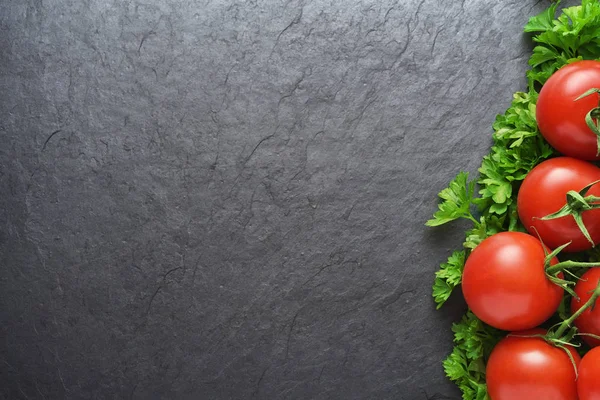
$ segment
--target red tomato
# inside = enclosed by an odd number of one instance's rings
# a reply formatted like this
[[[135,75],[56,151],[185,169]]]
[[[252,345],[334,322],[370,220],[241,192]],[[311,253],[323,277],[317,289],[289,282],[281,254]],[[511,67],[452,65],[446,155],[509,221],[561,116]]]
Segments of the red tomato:
[[[510,335],[500,341],[492,351],[486,367],[486,381],[489,395],[492,400],[530,400],[534,399],[555,400],[578,400],[575,367],[565,351],[550,344],[540,337],[518,337]],[[545,330],[539,329],[529,331],[512,333],[512,335],[546,334]],[[577,365],[581,360],[579,355],[570,346],[569,349]]]
[[[573,298],[571,302],[571,308],[572,314],[581,308],[590,298],[592,293],[596,288],[600,280],[600,268],[592,268],[585,272],[577,283],[574,289],[580,300]],[[600,301],[597,300],[594,308],[585,310],[575,321],[576,326],[580,332],[592,334],[600,336]],[[600,341],[591,337],[585,336],[581,337],[592,347],[600,345]],[[600,375],[597,377],[600,379]]]
[[[600,400],[600,347],[597,347],[588,352],[581,361],[579,365],[579,375],[577,383],[577,388],[579,396],[579,400]]]
[[[600,159],[596,154],[598,150],[597,137],[585,122],[586,113],[598,106],[598,94],[593,94],[578,100],[576,99],[590,89],[595,88],[600,88],[600,62],[586,60],[572,63],[560,69],[551,76],[541,89],[536,107],[536,118],[540,131],[546,140],[557,150],[565,155],[586,160],[595,160]]]
[[[547,247],[554,249],[566,243],[573,242],[563,251],[574,252],[588,249],[593,246],[582,233],[571,215],[549,220],[540,219],[559,210],[567,203],[566,193],[573,190],[578,192],[591,183],[600,179],[600,168],[587,162],[568,157],[559,157],[544,161],[533,168],[525,178],[519,190],[517,198],[517,208],[520,220],[525,227],[532,235],[539,236]],[[582,212],[583,221],[594,243],[600,242],[600,209]],[[596,184],[586,194],[600,196],[600,184]]]
[[[533,328],[544,322],[557,310],[563,295],[563,289],[547,279],[545,272],[545,253],[540,241],[531,235],[519,232],[501,232],[485,239],[474,249],[466,261],[462,279],[462,289],[464,297],[469,307],[477,317],[493,327],[504,330],[521,330]],[[554,258],[551,264],[555,264],[559,261]]]

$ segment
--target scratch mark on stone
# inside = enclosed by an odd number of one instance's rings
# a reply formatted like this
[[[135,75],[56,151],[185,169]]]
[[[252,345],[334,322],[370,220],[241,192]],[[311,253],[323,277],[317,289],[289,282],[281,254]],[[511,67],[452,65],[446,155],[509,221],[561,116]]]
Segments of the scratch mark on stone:
[[[41,391],[38,385],[37,379],[34,379],[34,383],[37,391],[41,396],[44,400],[46,399],[46,397]]]
[[[370,286],[360,297],[357,301],[358,303],[357,305],[353,307],[338,314],[337,317],[342,317],[355,311],[359,309],[365,305],[366,304],[361,304],[360,302],[366,298],[366,297],[372,290],[377,288],[381,286],[385,283],[385,281],[378,284],[376,283]]]
[[[133,399],[134,398],[134,394],[137,388],[138,384],[136,383],[133,387],[130,394],[130,399]]]
[[[301,7],[299,14],[281,31],[280,32],[277,37],[271,53],[272,54],[274,50],[277,46],[282,35],[293,26],[299,23],[301,20],[303,13],[303,8],[305,7]]]
[[[260,377],[257,382],[255,391],[253,393],[253,397],[259,395],[260,385],[263,380],[266,373],[269,368],[270,367],[266,367],[263,371]]]
[[[63,387],[66,392],[70,392],[69,391],[66,386],[64,382],[64,380],[60,369],[58,368],[57,367],[57,371],[61,382]]]
[[[386,308],[400,299],[402,295],[403,295],[414,290],[409,289],[399,292],[402,287],[403,282],[409,270],[405,270],[405,271],[400,278],[396,288],[393,293],[383,298],[379,303],[381,306],[381,310]]]
[[[22,389],[20,385],[20,383],[17,383],[18,388],[21,394],[28,400],[30,399]]]
[[[139,56],[141,53],[141,49],[143,45],[147,38],[151,36],[157,34],[153,31],[151,31],[143,35],[141,40],[137,51]]]
[[[321,370],[318,377],[318,381],[320,384],[322,376],[326,366],[325,364],[321,369]]]
[[[245,230],[250,222],[254,217],[254,213],[253,208],[255,195],[257,191],[258,187],[258,184],[254,189],[250,199],[249,206],[249,212],[250,214],[246,221],[243,224],[243,230]],[[238,214],[238,216],[242,216],[241,215],[245,210],[243,207]]]
[[[395,8],[395,6],[393,6],[389,8],[386,12],[384,16],[384,24],[388,21],[389,15]]]
[[[195,284],[195,281],[198,268],[200,267],[201,261],[202,256],[201,255],[197,258],[192,275],[192,280],[191,278],[192,284],[192,285]]]
[[[4,359],[2,360],[4,364],[5,364],[12,370],[16,372],[17,370],[10,364],[5,360]]]
[[[507,61],[513,61],[521,59],[529,56],[529,52],[527,51],[528,52],[523,52],[514,57],[511,58]]]
[[[406,52],[410,44],[412,37],[412,31],[410,27],[410,20],[409,22],[406,26],[407,31],[407,35],[406,40],[403,46],[396,54],[393,62],[389,69],[389,70],[393,70],[398,63],[399,63],[403,56]],[[399,44],[400,43],[394,40],[395,42]]]
[[[417,23],[419,22],[419,18],[422,6],[423,6],[426,0],[422,0],[419,4],[416,11],[414,15],[416,17]]]
[[[44,143],[41,151],[43,152],[45,149],[47,145],[52,138],[53,137],[57,134],[63,131],[61,130],[57,130],[53,132],[48,136],[48,137]]]
[[[310,67],[302,71],[302,75],[295,81],[291,90],[288,94],[284,95],[279,99],[278,104],[278,110],[281,105],[282,102],[286,99],[290,97],[299,89],[300,85],[303,81],[307,74],[308,69],[311,72],[308,72],[308,76],[312,75],[312,68]]]
[[[274,137],[275,135],[275,133],[273,133],[261,139],[256,145],[251,152],[247,157],[244,163],[245,164],[249,161],[260,146],[266,141]]]
[[[300,288],[304,287],[306,285],[315,278],[319,275],[326,269],[332,266],[332,264],[328,264],[322,267],[314,274],[300,286]]]
[[[300,308],[296,313],[293,318],[288,335],[287,339],[286,352],[285,359],[287,360],[289,355],[289,351],[290,343],[294,327],[298,316],[302,310],[302,308]]]
[[[166,280],[167,276],[173,272],[177,271],[178,270],[182,269],[182,267],[178,267],[174,268],[166,272],[163,277],[163,283]]]
[[[297,171],[288,182],[288,185],[296,179],[301,173],[305,171],[305,163],[298,172]]]
[[[148,316],[154,299],[157,295],[163,288],[163,286],[167,284],[166,280],[169,275],[174,272],[178,270],[182,269],[182,267],[177,267],[168,271],[163,275],[162,282],[157,288],[151,297],[145,315]]]
[[[350,124],[355,126],[354,127],[352,131],[351,136],[352,138],[353,136],[364,117],[366,110],[371,107],[371,105],[375,103],[378,99],[377,97],[373,97],[360,111],[358,116],[350,120]],[[370,90],[366,97],[368,98],[372,96],[374,94],[374,90]]]
[[[289,186],[298,176],[304,172],[306,172],[306,168],[308,160],[308,149],[309,147],[312,143],[320,134],[324,134],[326,132],[323,130],[319,130],[321,131],[316,132],[313,136],[306,144],[304,148],[303,158],[301,162],[300,168],[292,177],[289,181],[288,180],[287,186],[289,189]],[[325,124],[325,120],[324,119],[322,126],[323,124],[323,129]],[[329,115],[328,113],[327,116]]]
[[[159,292],[162,288],[162,286],[158,286],[158,287],[153,294],[150,299],[146,312],[146,316],[148,316],[154,299]]]
[[[360,300],[362,301],[372,290],[377,288],[380,287],[386,283],[386,281],[385,280],[380,283],[375,283],[369,287],[361,297]]]
[[[235,67],[237,65],[233,65],[229,70],[226,75],[225,79],[224,80],[223,86],[227,86],[228,81],[231,73]]]
[[[434,53],[436,43],[439,35],[444,29],[445,28],[442,28],[438,30],[435,35],[432,42],[431,53],[432,56]]]
[[[380,302],[382,311],[384,309],[385,309],[395,303],[400,299],[401,299],[404,294],[409,294],[415,292],[412,290],[403,290],[405,291],[398,292],[394,292],[393,294],[386,297]]]
[[[342,317],[355,311],[359,309],[362,305],[360,304],[347,310],[337,315],[336,317]]]
[[[359,201],[355,201],[350,208],[346,211],[342,217],[343,219],[347,221],[349,218],[351,214],[358,202]]]

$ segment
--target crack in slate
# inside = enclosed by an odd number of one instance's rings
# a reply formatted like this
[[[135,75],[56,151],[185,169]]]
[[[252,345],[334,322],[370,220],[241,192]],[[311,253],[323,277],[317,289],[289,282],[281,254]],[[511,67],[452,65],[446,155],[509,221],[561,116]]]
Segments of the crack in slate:
[[[43,145],[41,151],[42,152],[44,151],[47,145],[52,138],[57,134],[63,131],[59,129],[51,133],[46,140]]]

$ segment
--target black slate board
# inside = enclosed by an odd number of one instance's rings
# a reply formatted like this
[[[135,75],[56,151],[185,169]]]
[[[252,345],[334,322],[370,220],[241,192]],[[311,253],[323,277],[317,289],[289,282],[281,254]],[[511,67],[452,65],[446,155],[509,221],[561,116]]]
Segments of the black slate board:
[[[0,394],[3,399],[460,399],[459,391],[445,378],[440,362],[452,348],[450,326],[465,310],[459,295],[438,313],[429,295],[433,271],[463,240],[464,223],[428,230],[423,224],[436,209],[436,195],[460,169],[474,173],[490,145],[493,118],[509,106],[512,93],[525,87],[524,73],[531,46],[521,29],[529,17],[547,7],[546,1],[279,1],[142,1],[10,0],[0,3],[0,327]]]

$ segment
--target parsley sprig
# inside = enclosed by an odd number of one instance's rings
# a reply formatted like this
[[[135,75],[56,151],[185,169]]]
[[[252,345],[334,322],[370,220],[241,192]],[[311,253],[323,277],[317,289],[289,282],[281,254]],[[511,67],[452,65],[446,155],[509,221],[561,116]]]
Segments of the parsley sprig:
[[[537,16],[531,18],[525,27],[525,32],[535,33],[533,40],[536,44],[528,64],[533,68],[527,72],[530,88],[537,84],[543,84],[554,71],[566,64],[579,59],[597,59],[600,54],[600,3],[596,0],[583,0],[581,6],[571,7],[563,9],[561,14],[558,18],[554,18],[558,6],[558,2],[554,4]]]
[[[516,197],[521,182],[534,166],[556,154],[540,134],[535,119],[535,108],[539,89],[554,72],[568,63],[582,59],[600,59],[600,0],[582,0],[582,5],[562,9],[560,15],[555,18],[559,3],[554,3],[545,11],[529,20],[524,30],[533,34],[532,40],[536,43],[529,61],[530,69],[526,74],[528,81],[528,91],[515,93],[510,107],[504,114],[498,115],[493,125],[493,144],[488,155],[484,156],[477,180],[469,180],[469,174],[461,171],[439,195],[441,200],[438,210],[426,224],[430,226],[437,226],[462,218],[472,222],[474,226],[466,233],[463,249],[454,251],[436,273],[433,288],[433,296],[438,309],[448,299],[454,288],[460,285],[465,261],[470,251],[488,236],[501,231],[524,230],[519,221],[516,209]],[[462,391],[464,400],[489,400],[485,383],[485,363],[490,351],[502,336],[500,332],[488,326],[468,311],[460,323],[453,325],[455,347],[450,355],[443,363],[446,374]],[[591,260],[598,258],[597,250],[593,250],[580,256],[584,259]]]
[[[452,354],[442,363],[447,376],[456,383],[463,393],[463,398],[471,400],[489,400],[485,383],[485,364],[495,344],[504,336],[500,331],[490,327],[478,319],[470,310],[458,324],[453,324],[454,340],[455,345]]]

